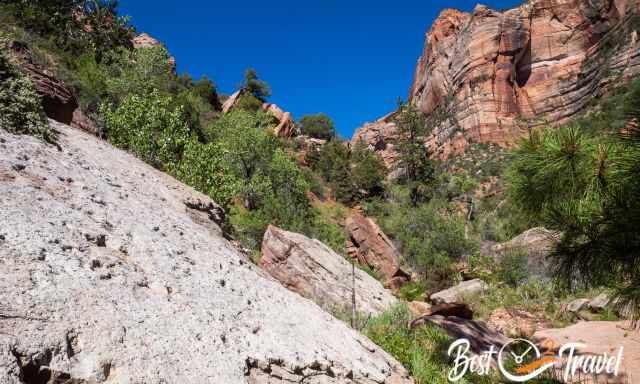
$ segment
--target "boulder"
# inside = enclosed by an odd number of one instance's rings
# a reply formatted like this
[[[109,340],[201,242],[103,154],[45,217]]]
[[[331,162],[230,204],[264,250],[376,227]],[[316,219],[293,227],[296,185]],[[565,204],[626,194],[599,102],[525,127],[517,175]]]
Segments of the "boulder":
[[[300,164],[304,166],[310,166],[310,159],[318,156],[322,148],[327,141],[322,139],[315,138],[304,135],[299,135],[295,137],[295,142],[300,151],[298,156]]]
[[[423,315],[427,315],[431,314],[431,310],[432,306],[428,303],[423,302],[419,301],[412,301],[408,303],[408,307],[413,317],[419,317]]]
[[[452,304],[464,302],[464,297],[468,295],[480,294],[486,290],[486,285],[481,279],[474,279],[472,280],[464,281],[455,286],[445,290],[435,293],[430,296],[430,300],[435,304]]]
[[[350,214],[345,221],[345,226],[349,237],[347,241],[347,249],[350,256],[361,264],[369,267],[376,271],[387,281],[395,279],[395,283],[389,283],[395,288],[399,289],[403,283],[410,280],[410,275],[401,269],[400,264],[401,255],[390,239],[385,234],[373,219],[365,217],[361,212],[361,208],[357,207],[352,209]]]
[[[552,272],[547,259],[549,255],[553,250],[560,237],[560,233],[548,230],[542,227],[537,227],[528,230],[506,242],[494,245],[488,250],[499,259],[509,252],[519,252],[526,256],[527,260],[527,268],[530,275],[540,277],[549,277]]]
[[[566,309],[569,312],[574,313],[578,313],[588,305],[590,301],[589,299],[583,299],[578,299],[574,300],[567,304]]]
[[[11,48],[17,59],[18,65],[22,72],[30,78],[42,100],[43,110],[48,117],[61,123],[70,125],[74,127],[96,135],[100,133],[95,123],[83,113],[71,88],[67,86],[64,82],[56,77],[47,69],[33,61],[31,52],[27,45],[15,41],[11,43]]]
[[[351,309],[353,284],[355,283],[355,299],[357,312],[372,314],[379,314],[394,305],[397,301],[377,280],[358,268],[353,268],[352,264],[344,258],[319,241],[300,234],[285,231],[274,226],[269,226],[264,236],[262,244],[262,255],[259,265],[285,287],[315,302],[322,307],[330,311]]]
[[[611,301],[610,297],[605,293],[603,293],[589,301],[588,306],[591,310],[597,312],[605,310],[609,305]]]
[[[366,338],[310,301],[290,291],[240,254],[226,238],[219,224],[225,222],[221,209],[208,197],[90,134],[50,120],[53,129],[58,130],[57,147],[27,135],[12,135],[0,129],[0,301],[0,383],[248,383],[413,384],[406,370],[394,359]]]

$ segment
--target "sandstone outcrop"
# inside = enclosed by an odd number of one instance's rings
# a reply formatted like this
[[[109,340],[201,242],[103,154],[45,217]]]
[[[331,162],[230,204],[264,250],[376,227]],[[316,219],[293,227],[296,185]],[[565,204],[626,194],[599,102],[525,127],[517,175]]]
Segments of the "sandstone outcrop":
[[[410,280],[410,275],[400,268],[400,261],[401,255],[392,242],[384,233],[374,220],[366,217],[362,214],[360,209],[357,207],[352,209],[350,214],[345,221],[345,226],[349,237],[347,241],[347,251],[350,256],[361,264],[371,268],[382,276],[387,281],[398,277],[398,281],[393,283],[393,286],[401,285],[405,282]]]
[[[312,300],[322,307],[330,311],[351,310],[352,296],[352,288],[355,281],[355,290],[356,310],[361,313],[378,314],[394,305],[397,301],[379,282],[358,268],[353,269],[352,264],[319,241],[299,234],[282,230],[274,226],[270,226],[265,233],[262,245],[262,256],[260,262],[261,267],[288,289]]]
[[[275,104],[269,103],[264,103],[262,106],[263,109],[267,111],[277,119],[278,125],[274,129],[274,134],[279,137],[283,137],[288,138],[295,136],[297,132],[297,127],[295,122],[292,117],[291,113],[285,112]]]
[[[358,128],[354,133],[351,142],[352,147],[362,142],[371,150],[379,154],[388,168],[392,168],[397,156],[394,146],[397,135],[397,129],[393,119],[393,112],[373,122],[365,123],[363,127]]]
[[[218,222],[225,220],[220,209],[210,199],[131,156],[82,131],[51,121],[62,150],[27,135],[13,135],[0,130],[0,293],[0,384],[63,382],[72,383],[255,383],[408,384],[413,382],[399,363],[364,337],[311,302],[291,292],[249,262],[226,240]]]
[[[547,123],[556,124],[563,123],[585,109],[593,98],[603,95],[617,85],[621,85],[640,72],[640,47],[638,39],[639,0],[532,0],[510,10],[498,11],[479,5],[470,13],[449,9],[442,12],[426,36],[423,52],[417,63],[408,101],[439,124],[428,142],[435,154],[442,158],[463,151],[469,142],[490,142],[508,146],[527,133],[530,128]],[[353,139],[363,138],[387,160],[394,158],[387,144],[393,136],[379,133],[391,126],[381,122],[366,125],[357,132]]]
[[[77,101],[73,94],[71,89],[58,79],[49,71],[34,62],[32,56],[30,49],[25,44],[15,41],[11,43],[11,48],[17,59],[17,63],[22,72],[28,76],[42,99],[42,105],[45,112],[48,117],[62,123],[69,124],[73,121],[73,115],[78,107]]]
[[[136,36],[130,41],[135,49],[142,48],[149,48],[160,47],[166,49],[163,43],[162,43],[145,32],[141,34]],[[169,64],[176,70],[176,61],[175,57],[169,57]]]
[[[480,5],[470,14],[449,9],[442,12],[427,35],[423,53],[418,61],[409,98],[422,112],[435,118],[440,111],[442,123],[433,136],[433,148],[445,155],[452,150],[454,134],[462,132],[466,138],[478,142],[491,142],[506,145],[525,134],[530,127],[545,121],[552,124],[561,123],[582,111],[594,96],[601,95],[609,86],[621,83],[640,72],[640,47],[637,41],[638,0],[599,0],[586,2],[579,0],[533,0],[513,9],[499,12]]]
[[[435,304],[450,304],[463,303],[465,296],[469,295],[480,294],[486,290],[486,283],[479,279],[474,279],[472,280],[464,281],[455,286],[439,292],[435,293],[430,296],[430,300]]]

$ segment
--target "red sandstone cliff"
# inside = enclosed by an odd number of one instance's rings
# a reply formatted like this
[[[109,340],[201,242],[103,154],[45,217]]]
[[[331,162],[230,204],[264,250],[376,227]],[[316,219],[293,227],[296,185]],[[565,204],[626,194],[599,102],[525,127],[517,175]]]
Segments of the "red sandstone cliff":
[[[471,14],[449,9],[443,11],[427,34],[423,53],[418,62],[408,100],[429,116],[439,109],[443,109],[447,117],[435,131],[430,144],[440,157],[462,152],[469,141],[511,144],[531,127],[546,122],[556,124],[564,122],[583,110],[594,96],[601,95],[613,86],[624,83],[640,72],[640,47],[637,40],[640,23],[639,0],[532,0],[521,6],[501,13],[479,5]],[[391,155],[392,134],[381,137],[376,132],[393,130],[387,118],[360,128],[354,136],[354,141],[363,139],[388,159]]]

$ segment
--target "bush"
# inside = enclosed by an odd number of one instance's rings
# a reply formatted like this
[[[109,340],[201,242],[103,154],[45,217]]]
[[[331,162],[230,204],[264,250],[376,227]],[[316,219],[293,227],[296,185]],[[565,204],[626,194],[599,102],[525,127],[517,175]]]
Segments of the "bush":
[[[116,109],[103,103],[101,110],[105,117],[105,123],[109,140],[115,145],[123,149],[130,151],[143,160],[158,168],[172,172],[177,168],[185,146],[189,141],[190,136],[188,127],[184,119],[181,108],[171,109],[172,99],[167,96],[162,96],[157,90],[142,96],[134,94],[125,97],[121,104]]]
[[[101,69],[106,72],[105,90],[110,102],[118,103],[124,98],[131,94],[140,95],[145,95],[155,90],[162,93],[177,95],[179,88],[179,82],[169,61],[169,53],[162,47],[154,47],[150,48],[139,48],[132,51],[121,49],[111,52],[105,59],[105,64]]]
[[[299,121],[300,130],[303,135],[307,135],[314,138],[323,139],[332,139],[336,134],[334,123],[330,117],[323,113],[319,113],[314,115],[304,115]]]
[[[175,172],[177,178],[183,182],[208,195],[215,201],[222,206],[226,206],[236,194],[238,190],[238,179],[229,172],[227,164],[224,158],[224,148],[218,143],[211,143],[203,144],[191,137],[185,146],[181,161]]]
[[[19,72],[10,61],[8,54],[5,50],[5,46],[4,42],[0,41],[0,127],[12,133],[27,134],[33,135],[49,141],[53,139],[52,135],[49,129],[47,120],[41,104],[41,99],[30,80]]]
[[[512,286],[516,286],[521,283],[522,283],[528,278],[529,274],[527,266],[528,259],[526,254],[520,251],[514,250],[508,250],[501,258],[499,262],[497,273],[498,278],[503,282]]]
[[[389,214],[380,219],[380,223],[387,234],[392,236],[400,242],[403,257],[419,272],[427,274],[439,274],[446,278],[450,271],[449,265],[453,262],[460,260],[463,255],[472,254],[478,247],[476,243],[465,236],[465,220],[448,206],[448,202],[437,199],[414,207],[409,196],[410,192],[403,188],[396,187],[396,196],[391,198],[402,200],[400,204],[394,204],[389,208],[384,210]]]

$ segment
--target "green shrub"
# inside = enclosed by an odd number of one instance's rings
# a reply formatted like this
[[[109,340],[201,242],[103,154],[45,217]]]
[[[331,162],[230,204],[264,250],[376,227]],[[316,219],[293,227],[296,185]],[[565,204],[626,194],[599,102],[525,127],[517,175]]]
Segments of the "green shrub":
[[[516,286],[526,280],[529,276],[527,265],[528,259],[525,252],[514,250],[508,250],[501,258],[497,270],[497,278],[501,281],[512,286]]]
[[[418,281],[416,282],[409,282],[405,284],[400,288],[399,292],[399,296],[405,300],[409,302],[414,301],[426,301],[426,291],[427,287],[424,281]]]
[[[215,201],[222,206],[226,206],[236,194],[239,189],[238,184],[238,179],[231,174],[228,170],[227,164],[224,158],[224,148],[218,143],[211,143],[203,144],[192,138],[185,145],[181,161],[175,172],[177,178],[183,182],[208,195]]]
[[[102,68],[106,72],[105,90],[110,102],[118,103],[131,94],[140,95],[145,95],[155,90],[162,93],[177,95],[179,88],[179,82],[169,61],[169,53],[162,47],[154,47],[150,48],[139,48],[132,51],[125,49],[120,49],[110,52],[104,60],[106,64]]]
[[[257,112],[262,108],[263,102],[251,94],[241,95],[234,108],[236,108],[251,112]]]
[[[125,97],[121,104],[116,109],[103,103],[101,110],[105,117],[105,123],[109,140],[115,145],[123,149],[130,151],[143,160],[158,168],[170,171],[175,170],[180,160],[185,146],[189,141],[189,129],[184,119],[181,108],[171,109],[172,101],[170,97],[161,95],[157,90],[141,96],[134,94]]]
[[[430,273],[447,274],[451,263],[460,260],[463,255],[472,254],[478,247],[477,243],[465,235],[465,219],[452,209],[445,200],[435,199],[414,207],[411,203],[408,189],[396,187],[395,198],[403,202],[390,203],[391,207],[387,209],[388,215],[380,218],[380,223],[387,234],[392,236],[400,242],[403,257],[418,271],[422,273]]]
[[[49,141],[53,139],[52,135],[49,129],[47,120],[41,104],[41,99],[30,80],[16,69],[11,62],[4,42],[0,40],[0,127],[8,131],[13,133],[34,135]]]

